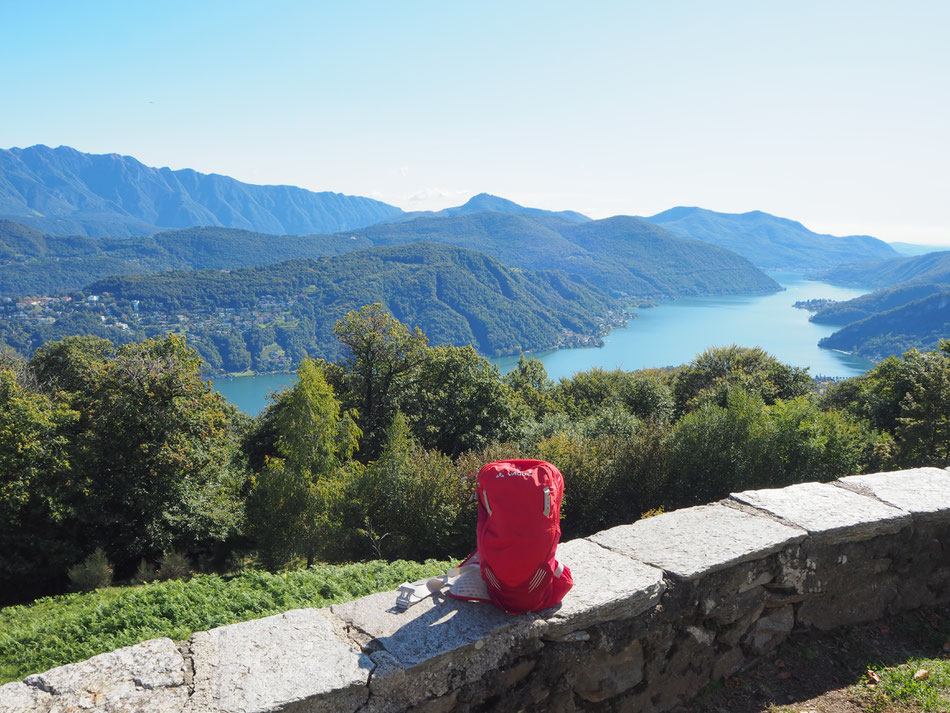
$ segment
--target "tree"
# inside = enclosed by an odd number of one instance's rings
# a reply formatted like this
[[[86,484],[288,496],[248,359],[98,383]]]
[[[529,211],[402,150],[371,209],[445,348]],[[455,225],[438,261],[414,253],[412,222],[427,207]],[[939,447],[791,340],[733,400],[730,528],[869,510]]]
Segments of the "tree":
[[[503,382],[509,386],[530,411],[536,420],[541,420],[546,414],[560,411],[559,407],[552,397],[553,383],[548,377],[547,372],[543,364],[539,359],[527,357],[521,353],[517,366],[506,374],[503,378]]]
[[[768,405],[779,399],[788,399],[807,394],[811,385],[806,369],[783,364],[759,347],[749,348],[733,345],[725,347],[712,347],[698,355],[690,364],[680,367],[674,372],[673,385],[676,413],[681,414],[693,409],[706,400],[724,407],[730,388],[737,386],[757,395]]]
[[[61,340],[45,344],[37,350],[30,362],[30,368],[44,390],[51,393],[60,390],[73,393],[81,392],[89,386],[103,368],[109,357],[113,355],[116,346],[109,340],[94,336],[70,336]]]
[[[515,437],[527,410],[519,405],[511,389],[501,381],[498,369],[471,347],[439,346],[425,349],[401,402],[416,437],[424,448],[434,448],[453,457],[464,451],[482,448],[495,441],[506,441]]]
[[[427,345],[427,337],[417,328],[411,330],[388,313],[379,302],[350,312],[335,324],[334,333],[348,352],[341,365],[331,370],[328,374],[346,406],[356,408],[358,415],[358,424],[363,433],[361,457],[365,459],[375,459],[381,451],[386,428],[391,424],[393,416]]]
[[[73,484],[82,497],[76,506],[77,530],[87,543],[102,545],[120,566],[129,567],[143,557],[154,558],[173,547],[194,552],[223,541],[234,532],[243,515],[237,495],[242,474],[235,464],[235,440],[230,421],[232,411],[223,398],[199,377],[201,360],[179,335],[121,346],[111,355],[108,343],[64,340],[35,355],[33,364],[39,375],[51,375],[50,384],[63,390],[70,406],[80,414],[70,446]]]
[[[77,493],[70,485],[67,440],[70,428],[79,415],[64,405],[24,387],[13,370],[2,368],[0,372],[0,583],[0,603],[7,603],[43,592],[64,574],[66,567],[81,557],[81,545],[70,534],[71,509]]]
[[[864,375],[843,382],[829,391],[825,398],[825,408],[840,408],[860,418],[867,419],[873,427],[890,434],[894,438],[897,464],[903,466],[950,464],[950,341],[943,341],[939,350],[924,353],[912,348],[901,357],[888,357]]]
[[[339,522],[334,501],[340,497],[342,470],[356,450],[360,434],[351,412],[341,412],[340,404],[328,383],[321,363],[305,358],[298,370],[298,380],[294,387],[280,393],[269,411],[270,421],[268,428],[274,435],[275,456],[267,458],[260,474],[255,478],[248,504],[249,530],[256,540],[264,564],[273,570],[298,556],[305,556],[309,567],[325,545],[328,532]]]
[[[642,419],[664,424],[670,419],[673,409],[673,400],[671,390],[657,371],[638,371],[626,372],[619,369],[607,370],[596,367],[587,371],[578,373],[569,379],[561,379],[554,391],[557,400],[565,410],[575,418],[589,417],[606,408],[617,406]]]
[[[351,540],[350,556],[395,557],[416,559],[456,556],[470,543],[474,513],[472,494],[473,483],[467,479],[468,471],[460,473],[449,457],[437,451],[422,448],[414,438],[404,415],[397,410],[387,431],[380,457],[350,479],[346,500],[350,507],[348,517],[351,530],[360,536]]]

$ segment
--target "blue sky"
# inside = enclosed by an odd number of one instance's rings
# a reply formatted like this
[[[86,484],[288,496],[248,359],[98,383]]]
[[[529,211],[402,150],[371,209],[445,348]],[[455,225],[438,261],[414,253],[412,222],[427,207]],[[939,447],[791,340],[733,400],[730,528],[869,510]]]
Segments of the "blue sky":
[[[537,207],[580,210],[596,218],[621,213],[649,215],[676,205],[697,205],[729,213],[758,209],[803,221],[811,229],[836,233],[869,233],[888,240],[950,244],[950,176],[950,3],[946,2],[520,2],[229,2],[89,3],[0,0],[2,21],[0,147],[67,144],[85,152],[129,154],[150,165],[221,173],[252,183],[284,183],[378,198],[407,209],[438,209],[485,191]]]

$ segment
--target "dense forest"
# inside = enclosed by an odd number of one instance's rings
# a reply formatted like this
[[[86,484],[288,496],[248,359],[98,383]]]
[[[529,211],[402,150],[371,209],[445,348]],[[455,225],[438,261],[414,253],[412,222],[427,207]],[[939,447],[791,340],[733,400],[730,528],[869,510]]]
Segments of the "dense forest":
[[[307,236],[274,235],[217,227],[201,227],[162,232],[150,237],[94,238],[79,235],[61,236],[47,235],[14,221],[0,219],[0,296],[52,295],[78,290],[91,282],[105,277],[176,270],[226,269],[269,264],[295,258],[334,255],[370,246],[369,241],[348,236],[311,235]]]
[[[337,358],[342,350],[332,331],[336,320],[364,303],[383,302],[400,320],[423,329],[436,344],[474,345],[482,354],[497,355],[564,346],[594,345],[609,328],[626,322],[623,304],[596,287],[557,271],[535,271],[511,268],[484,254],[447,245],[416,243],[392,247],[367,249],[316,260],[294,260],[273,265],[233,270],[182,271],[152,275],[110,277],[94,283],[68,301],[19,308],[22,316],[16,319],[16,306],[0,307],[14,317],[0,321],[0,341],[28,356],[45,341],[73,334],[92,334],[127,342],[175,331],[186,334],[211,371],[281,370],[308,357]]]
[[[376,303],[345,314],[333,328],[344,355],[334,362],[303,360],[297,385],[274,396],[272,404],[255,420],[240,414],[201,379],[199,355],[175,335],[120,346],[96,337],[71,337],[42,346],[29,361],[5,354],[0,365],[0,587],[7,603],[82,585],[97,571],[144,580],[175,557],[193,567],[227,572],[241,561],[274,570],[317,561],[465,556],[475,540],[471,474],[484,462],[517,455],[549,459],[564,472],[566,488],[562,524],[565,540],[634,519],[644,513],[707,502],[736,490],[777,486],[887,468],[950,464],[950,343],[932,352],[911,351],[819,393],[805,370],[785,365],[760,350],[734,346],[707,350],[688,364],[668,370],[618,371],[592,370],[552,383],[540,362],[525,357],[505,376],[470,347],[430,346],[422,331],[408,328]]]

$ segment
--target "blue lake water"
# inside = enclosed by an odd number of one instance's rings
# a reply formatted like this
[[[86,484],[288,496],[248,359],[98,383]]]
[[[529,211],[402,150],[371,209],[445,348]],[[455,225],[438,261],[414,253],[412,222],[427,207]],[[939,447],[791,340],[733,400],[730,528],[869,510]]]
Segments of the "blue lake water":
[[[795,301],[818,298],[845,300],[864,294],[869,290],[835,286],[805,279],[797,273],[771,272],[771,276],[785,287],[784,291],[767,295],[685,298],[642,310],[626,327],[612,331],[601,348],[557,350],[532,354],[543,362],[551,379],[556,379],[595,367],[630,370],[677,365],[688,362],[708,347],[735,344],[748,347],[759,346],[785,363],[809,368],[812,375],[843,377],[858,375],[874,365],[869,361],[831,350],[820,349],[817,345],[819,339],[832,333],[837,328],[809,323],[807,311],[791,307]],[[291,373],[214,380],[214,387],[247,413],[256,414],[266,406],[268,394],[291,385],[296,378]],[[491,359],[503,372],[510,370],[519,361],[517,356]]]

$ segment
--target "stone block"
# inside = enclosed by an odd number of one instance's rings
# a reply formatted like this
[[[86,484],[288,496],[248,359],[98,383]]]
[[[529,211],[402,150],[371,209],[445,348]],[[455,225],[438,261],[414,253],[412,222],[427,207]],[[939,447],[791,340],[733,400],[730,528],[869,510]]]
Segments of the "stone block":
[[[557,553],[558,560],[570,568],[575,584],[558,607],[539,613],[541,635],[556,637],[605,621],[629,619],[657,605],[665,589],[662,570],[609,550],[586,539],[578,539],[560,544]]]
[[[677,577],[692,580],[746,561],[762,558],[775,553],[787,546],[802,541],[806,536],[805,531],[782,524],[768,517],[751,514],[718,503],[678,510],[600,532],[588,538],[593,542],[664,570]]]
[[[778,489],[749,490],[734,494],[730,497],[741,503],[763,510],[807,531],[813,536],[837,542],[859,541],[885,534],[892,534],[910,524],[910,515],[902,510],[865,496],[830,484],[816,483],[802,483]]]
[[[181,713],[188,697],[188,689],[185,683],[185,659],[170,639],[161,638],[96,656],[83,662],[61,666],[42,673],[29,676],[21,683],[9,684],[0,688],[0,711],[40,712],[55,711],[135,711],[145,713]]]
[[[711,678],[712,681],[718,681],[724,677],[730,676],[743,668],[746,664],[745,656],[740,648],[734,647],[727,650],[719,655],[713,667]]]
[[[305,609],[222,627],[194,634],[190,642],[194,659],[194,693],[186,710],[190,713],[200,713],[221,711],[247,713],[291,710],[312,713],[355,711],[369,696],[367,684],[374,663],[353,644],[343,639],[326,610]]]
[[[574,674],[574,692],[586,701],[598,702],[615,697],[639,684],[643,680],[644,668],[644,654],[642,646],[637,640],[623,650],[613,655],[602,651],[595,651]]]
[[[47,692],[18,681],[0,686],[0,710],[4,713],[49,713],[53,703],[53,696]]]
[[[446,695],[452,689],[476,680],[503,664],[504,658],[519,642],[529,639],[537,618],[534,614],[509,615],[489,603],[461,601],[438,595],[427,598],[404,611],[395,609],[396,592],[382,592],[362,599],[332,607],[332,612],[348,625],[364,633],[382,650],[371,655],[377,665],[370,687],[372,697],[366,711],[393,711],[412,706],[424,700]]]
[[[744,642],[751,652],[756,655],[766,654],[775,648],[788,637],[792,630],[795,622],[793,608],[790,604],[769,611],[766,615],[760,617],[752,626]]]
[[[843,487],[872,495],[884,502],[924,519],[950,520],[950,472],[936,468],[916,468],[900,471],[851,476],[839,479],[838,484]]]

